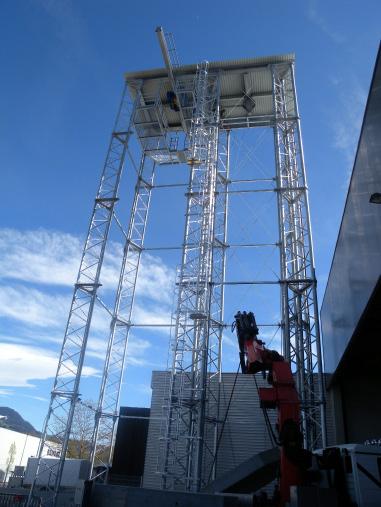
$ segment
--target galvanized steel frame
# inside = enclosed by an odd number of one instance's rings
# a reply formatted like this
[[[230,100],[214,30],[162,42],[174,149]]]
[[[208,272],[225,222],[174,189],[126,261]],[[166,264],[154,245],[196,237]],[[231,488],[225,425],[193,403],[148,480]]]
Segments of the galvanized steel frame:
[[[219,73],[209,73],[207,61],[198,66],[196,78],[174,75],[179,100],[186,96],[187,107],[193,107],[192,123],[183,134],[189,145],[186,150],[190,171],[182,261],[177,286],[178,295],[169,394],[165,404],[166,420],[162,435],[164,449],[162,469],[163,487],[173,489],[200,490],[209,475],[213,477],[219,416],[219,383],[221,379],[221,349],[223,322],[227,236],[230,130],[219,118]],[[139,267],[144,240],[156,164],[178,163],[177,150],[178,132],[173,132],[166,123],[160,96],[162,81],[154,97],[144,100],[140,90],[141,82],[135,82],[136,98],[132,109],[125,89],[122,99],[95,202],[76,284],[48,412],[39,451],[39,468],[28,499],[31,506],[38,477],[48,469],[53,483],[43,505],[55,505],[70,435],[74,411],[79,398],[79,386],[94,306],[99,300],[100,275],[111,223],[114,218],[123,232],[125,244],[114,308],[110,312],[111,324],[97,408],[91,450],[92,467],[102,463],[105,480],[112,460],[119,399]],[[274,116],[265,122],[274,129],[278,206],[282,309],[283,349],[295,372],[302,405],[305,446],[311,448],[325,444],[325,410],[315,272],[305,170],[295,87],[293,66],[286,63],[272,65]],[[114,212],[122,171],[133,127],[141,144],[142,152],[128,230],[124,232]],[[48,467],[41,459],[43,449],[50,446],[61,453],[59,461]],[[261,124],[249,123],[245,127],[254,127]]]
[[[50,478],[48,488],[51,494],[45,494],[41,505],[56,505],[67,450],[70,436],[74,412],[79,398],[79,388],[94,307],[98,300],[97,292],[100,286],[100,275],[110,228],[114,215],[114,207],[118,200],[119,186],[129,142],[136,103],[132,106],[125,86],[112,135],[93,209],[73,296],[49,406],[39,447],[37,472],[30,490],[28,505],[32,504],[38,478],[43,474],[49,473]],[[41,459],[43,450],[51,447],[55,454],[59,452],[59,460],[48,463]]]
[[[323,382],[319,319],[317,301],[317,284],[315,271],[306,175],[294,76],[294,66],[289,64],[271,65],[273,84],[274,124],[274,136],[277,186],[281,281],[282,331],[283,349],[286,359],[290,361],[294,373],[301,402],[304,443],[306,448],[313,449],[326,444],[324,386]]]
[[[167,410],[167,421],[163,437],[165,444],[165,456],[163,470],[163,488],[198,491],[201,487],[203,461],[207,455],[214,457],[214,438],[210,445],[207,436],[207,423],[217,425],[218,399],[213,398],[210,386],[213,381],[220,382],[221,364],[221,347],[223,295],[222,285],[224,269],[224,245],[226,237],[225,218],[215,220],[217,183],[225,185],[227,180],[222,172],[218,175],[219,97],[219,76],[208,73],[208,62],[198,65],[195,84],[195,102],[189,138],[189,162],[191,170],[187,198],[186,219],[182,260],[178,282],[178,297],[173,345],[173,359]],[[217,250],[217,241],[223,252],[220,262],[213,263]],[[217,223],[220,239],[215,237]],[[216,290],[211,289],[215,282]],[[213,311],[217,319],[212,318]]]
[[[93,477],[97,476],[106,481],[109,470],[112,464],[121,387],[134,302],[139,268],[143,247],[156,163],[148,157],[143,152],[139,169],[128,230],[126,236],[123,256],[113,312],[104,368],[95,418],[95,424],[90,457]],[[100,467],[99,471],[93,467]]]

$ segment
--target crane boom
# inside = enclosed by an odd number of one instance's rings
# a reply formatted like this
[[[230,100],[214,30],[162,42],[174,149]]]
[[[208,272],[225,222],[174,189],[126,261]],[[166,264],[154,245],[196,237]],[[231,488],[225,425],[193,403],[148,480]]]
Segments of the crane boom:
[[[290,487],[302,484],[304,480],[305,472],[311,465],[312,453],[303,448],[303,437],[300,427],[300,403],[290,365],[277,351],[267,349],[263,341],[258,338],[259,330],[257,326],[254,314],[250,312],[238,312],[235,316],[235,321],[233,326],[236,330],[238,340],[241,369],[243,374],[254,374],[260,372],[268,372],[268,380],[272,387],[259,388],[259,395],[260,405],[264,410],[277,408],[278,414],[277,426],[279,434],[279,444],[281,448],[280,469],[280,483],[279,487],[280,505],[282,507],[290,500]]]

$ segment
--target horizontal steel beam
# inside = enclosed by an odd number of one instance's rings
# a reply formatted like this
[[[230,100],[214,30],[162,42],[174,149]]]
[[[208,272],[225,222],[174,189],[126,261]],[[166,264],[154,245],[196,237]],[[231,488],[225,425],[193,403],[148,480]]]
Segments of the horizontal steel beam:
[[[279,243],[275,242],[277,243],[261,243],[231,244],[221,245],[226,247],[227,248],[253,248],[268,247],[279,246]],[[154,246],[150,247],[146,247],[142,250],[150,251],[161,250],[181,250],[184,248],[181,246]]]
[[[169,328],[175,325],[173,322],[173,324],[167,323],[169,324],[138,323],[132,323],[131,326],[136,328],[138,327],[142,328],[149,327],[162,327]],[[260,327],[279,327],[282,325],[279,323],[258,323],[257,325]],[[231,325],[231,323],[224,323],[220,326],[228,329]],[[193,328],[195,324],[190,324],[185,327]]]

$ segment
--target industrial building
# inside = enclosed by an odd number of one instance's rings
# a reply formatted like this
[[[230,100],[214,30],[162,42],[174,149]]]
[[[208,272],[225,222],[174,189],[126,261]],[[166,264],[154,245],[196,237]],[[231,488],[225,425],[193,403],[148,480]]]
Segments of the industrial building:
[[[146,408],[126,407],[120,407],[118,426],[116,435],[116,439],[111,471],[109,479],[112,484],[122,484],[136,486],[141,486],[143,482],[143,478],[147,443],[148,431],[150,416],[150,409]]]
[[[6,428],[0,428],[0,483],[6,483],[12,475],[16,466],[18,469],[18,473],[24,473],[20,471],[26,467],[29,458],[37,456],[40,442],[40,437],[16,431]],[[54,447],[54,443],[50,441],[43,451],[42,456],[54,458],[59,456],[59,452]]]
[[[372,377],[371,360],[362,364],[365,373],[357,378],[357,358],[370,326],[374,335],[377,297],[371,295],[379,276],[380,235],[373,243],[374,235],[380,230],[379,175],[372,177],[379,155],[379,71],[374,77],[346,207],[322,311],[326,370],[333,378],[324,375],[307,182],[295,81],[294,54],[180,65],[172,36],[156,29],[165,67],[127,73],[125,87],[95,201],[73,296],[41,444],[60,451],[57,460],[39,460],[35,467],[28,506],[39,496],[38,486],[43,484],[42,506],[58,506],[74,411],[79,398],[83,364],[95,306],[106,312],[110,327],[90,446],[89,475],[93,489],[87,497],[91,506],[157,503],[168,505],[253,505],[253,492],[278,477],[279,486],[273,500],[278,505],[300,505],[305,491],[314,502],[326,497],[326,506],[345,505],[350,496],[355,501],[359,495],[346,489],[343,481],[334,487],[320,470],[331,469],[336,481],[347,455],[356,466],[360,450],[356,447],[328,449],[331,444],[361,441],[361,434],[373,439],[377,424],[364,430],[349,426],[345,412],[371,414],[371,396],[360,400],[362,382],[369,387]],[[148,328],[167,327],[169,346],[168,370],[152,373],[152,404],[149,410],[129,408],[121,411],[117,428],[120,394],[131,329]],[[134,321],[134,303],[142,255],[156,250],[178,252],[173,312],[165,323]],[[178,244],[145,245],[149,210],[157,190],[175,189],[182,193],[184,207],[172,216],[182,217],[183,236]],[[254,315],[235,307],[240,299],[230,296],[238,342],[242,374],[222,372],[223,334],[231,323],[225,321],[227,289],[247,287],[271,291],[257,324]],[[271,195],[266,232],[272,239],[263,241],[258,231],[237,242],[229,220],[234,195],[255,195],[258,208],[260,195]],[[266,162],[270,173],[258,174],[252,163],[245,174],[235,172],[240,164],[231,164],[234,135],[240,144],[242,131],[271,131]],[[113,245],[109,232],[114,226],[124,241],[117,287],[112,287],[113,301],[102,299],[102,267],[105,254]],[[238,272],[230,267],[227,249],[245,250],[250,268],[272,246],[277,257],[263,278],[249,269]],[[130,219],[125,225],[119,217],[122,175],[125,161],[134,179]],[[266,348],[258,329],[271,329],[270,344],[275,337],[281,353]],[[380,454],[375,450],[358,466],[375,468]],[[346,265],[350,275],[344,298],[340,285]],[[365,191],[361,183],[363,174],[369,174]],[[369,240],[373,258],[365,260]],[[360,263],[370,275],[364,283]],[[348,334],[336,323],[346,322]],[[234,475],[234,483],[221,484]],[[368,498],[375,499],[374,484]],[[159,180],[164,168],[167,180]],[[126,446],[130,455],[122,456]],[[326,398],[325,383],[330,387]],[[247,490],[236,486],[245,483]]]
[[[218,478],[233,470],[239,465],[258,453],[274,448],[274,437],[266,423],[266,416],[260,406],[258,388],[268,386],[267,382],[260,374],[255,377],[248,375],[224,372],[221,377],[220,394],[220,423],[218,427],[218,450],[216,459],[212,467],[204,469],[204,482],[208,483],[213,478]],[[158,489],[162,487],[160,460],[164,454],[163,443],[160,439],[163,423],[163,408],[167,394],[170,372],[157,371],[152,374],[152,397],[150,413],[150,419],[144,468],[143,487]],[[334,444],[334,432],[332,408],[328,400],[327,413],[327,434],[329,446]],[[275,435],[277,415],[276,410],[269,410],[267,414]],[[271,487],[265,490],[271,492]]]
[[[38,437],[18,432],[5,428],[0,428],[0,482],[6,482],[13,471],[15,466],[26,466],[29,457],[37,455],[40,438]]]
[[[380,362],[381,354],[381,315],[380,310],[381,298],[381,168],[381,57],[379,50],[371,83],[345,206],[321,311],[325,371],[333,374],[328,386],[328,391],[333,400],[336,419],[336,444],[356,442],[361,443],[373,441],[380,443],[381,433],[381,405],[378,400],[381,387]]]

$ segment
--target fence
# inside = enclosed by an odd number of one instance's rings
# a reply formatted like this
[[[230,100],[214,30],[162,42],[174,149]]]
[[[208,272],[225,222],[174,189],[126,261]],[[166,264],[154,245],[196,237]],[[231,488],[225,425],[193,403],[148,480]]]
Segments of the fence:
[[[28,492],[22,493],[12,493],[0,492],[0,506],[3,507],[13,506],[24,507],[26,506],[28,499]],[[40,498],[33,498],[32,500],[31,507],[40,507]]]

